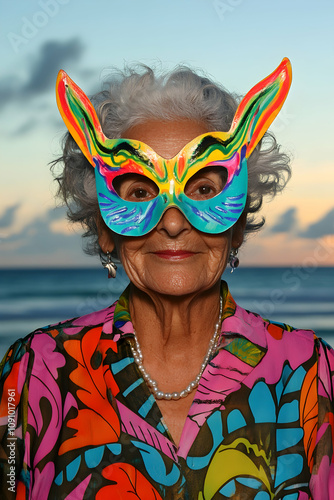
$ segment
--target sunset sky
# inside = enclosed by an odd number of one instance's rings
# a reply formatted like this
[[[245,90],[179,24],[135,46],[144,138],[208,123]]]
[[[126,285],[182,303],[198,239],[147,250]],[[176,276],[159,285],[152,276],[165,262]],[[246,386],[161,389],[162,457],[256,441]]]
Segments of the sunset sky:
[[[56,105],[54,88],[58,70],[63,68],[88,95],[100,89],[109,67],[138,62],[167,69],[180,63],[200,68],[228,89],[241,95],[274,70],[285,56],[290,58],[293,70],[292,88],[282,111],[271,128],[283,149],[293,156],[293,176],[285,191],[272,202],[265,205],[263,210],[267,223],[261,233],[251,237],[241,251],[241,264],[246,265],[280,265],[309,267],[334,265],[334,241],[333,86],[334,76],[333,53],[334,46],[333,25],[334,5],[332,0],[170,0],[87,0],[21,0],[13,2],[1,2],[2,23],[0,53],[2,64],[0,92],[2,114],[1,127],[0,267],[65,266],[99,265],[96,258],[85,256],[81,250],[80,227],[75,230],[66,223],[64,208],[55,208],[54,195],[56,187],[48,166],[60,153],[59,144],[65,130]]]

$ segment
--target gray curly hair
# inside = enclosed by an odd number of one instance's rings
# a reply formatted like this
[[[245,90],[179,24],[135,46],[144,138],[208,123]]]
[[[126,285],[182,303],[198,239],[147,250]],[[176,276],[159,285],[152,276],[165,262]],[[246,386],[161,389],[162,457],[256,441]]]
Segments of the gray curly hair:
[[[172,71],[156,76],[153,70],[146,66],[127,67],[124,71],[114,72],[106,83],[108,87],[91,98],[105,135],[110,138],[118,138],[129,128],[150,119],[165,121],[179,119],[188,119],[206,124],[210,131],[228,131],[241,98],[230,93],[217,83],[185,66],[181,66]],[[68,208],[67,217],[73,222],[80,222],[85,230],[83,236],[87,238],[85,252],[89,254],[102,254],[98,241],[98,222],[100,215],[95,184],[94,168],[86,159],[69,133],[63,139],[63,155],[52,163],[55,178],[58,182],[58,195]],[[248,172],[249,178],[247,202],[245,207],[246,223],[245,234],[259,230],[265,223],[264,217],[257,218],[257,213],[261,208],[264,196],[268,195],[273,197],[284,188],[291,175],[289,155],[281,152],[274,136],[267,132],[248,160]],[[61,171],[57,173],[55,167],[61,165]]]

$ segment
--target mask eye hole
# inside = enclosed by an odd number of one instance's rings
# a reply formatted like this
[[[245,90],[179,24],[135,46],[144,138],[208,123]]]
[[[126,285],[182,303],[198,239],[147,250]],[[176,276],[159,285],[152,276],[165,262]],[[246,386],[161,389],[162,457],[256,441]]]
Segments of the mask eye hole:
[[[145,176],[139,174],[131,173],[116,176],[112,183],[115,190],[120,197],[125,201],[140,202],[148,201],[155,198],[159,193],[159,189],[157,185],[150,179]]]
[[[226,184],[228,176],[226,168],[219,166],[210,166],[200,170],[187,181],[184,192],[187,197],[193,200],[206,200],[214,197],[221,193]]]

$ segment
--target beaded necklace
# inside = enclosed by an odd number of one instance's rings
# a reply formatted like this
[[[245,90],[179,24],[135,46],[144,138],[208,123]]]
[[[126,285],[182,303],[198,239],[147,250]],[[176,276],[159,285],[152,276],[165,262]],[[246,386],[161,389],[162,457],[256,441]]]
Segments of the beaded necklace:
[[[159,400],[163,399],[168,400],[176,400],[187,397],[199,384],[202,375],[213,353],[216,349],[218,345],[219,335],[219,327],[221,323],[222,313],[222,297],[220,297],[220,306],[219,317],[215,327],[214,334],[210,340],[208,349],[203,361],[199,372],[195,379],[189,383],[185,389],[179,392],[164,392],[159,389],[156,381],[152,379],[145,369],[143,363],[143,356],[135,330],[133,330],[135,343],[135,347],[132,342],[130,345],[134,359],[141,373],[143,378],[149,387],[155,398]]]

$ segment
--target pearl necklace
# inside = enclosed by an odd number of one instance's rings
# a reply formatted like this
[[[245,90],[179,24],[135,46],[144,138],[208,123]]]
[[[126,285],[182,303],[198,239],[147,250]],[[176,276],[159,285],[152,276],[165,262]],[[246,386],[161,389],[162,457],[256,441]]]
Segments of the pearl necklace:
[[[219,327],[221,323],[222,313],[222,299],[220,296],[220,306],[219,317],[215,327],[214,334],[210,340],[208,350],[201,365],[200,371],[194,380],[190,382],[188,386],[183,390],[179,392],[167,393],[160,390],[159,389],[156,381],[152,379],[143,366],[143,356],[137,337],[135,330],[133,330],[135,343],[135,347],[131,341],[130,345],[134,359],[141,373],[143,378],[149,387],[155,398],[159,400],[163,399],[168,400],[176,400],[187,397],[199,384],[202,375],[213,353],[216,349],[218,345],[219,335]]]

